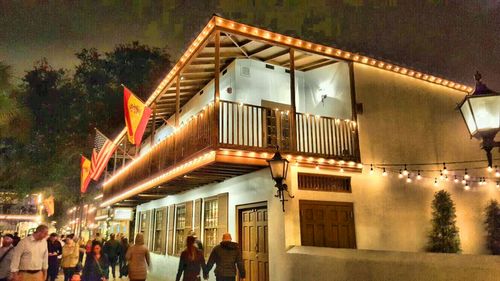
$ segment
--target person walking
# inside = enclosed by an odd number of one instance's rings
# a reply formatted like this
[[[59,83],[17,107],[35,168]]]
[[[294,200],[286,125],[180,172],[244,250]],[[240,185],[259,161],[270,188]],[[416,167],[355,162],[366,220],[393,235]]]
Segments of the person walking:
[[[11,234],[7,234],[2,237],[2,245],[0,249],[0,281],[5,281],[9,280],[10,274],[10,268],[14,246],[13,247],[14,238]]]
[[[12,260],[10,268],[13,281],[43,281],[47,278],[48,260],[48,251],[46,239],[48,235],[48,227],[45,225],[39,225],[33,234],[21,240],[13,251]]]
[[[183,275],[183,281],[197,281],[201,280],[200,275],[200,271],[203,271],[203,276],[207,276],[205,260],[204,256],[202,251],[196,247],[196,237],[192,236],[188,236],[186,240],[186,249],[181,253],[178,270],[176,277],[176,281],[180,281],[181,275]]]
[[[238,243],[233,242],[230,233],[225,233],[222,237],[222,242],[218,245],[214,247],[210,255],[206,268],[206,272],[203,277],[208,280],[208,275],[212,267],[216,265],[215,271],[216,281],[234,281],[237,273],[236,268],[239,274],[240,280],[245,280],[245,270],[242,259],[240,249]]]
[[[91,252],[87,256],[85,261],[85,265],[82,271],[81,281],[107,281],[109,274],[109,262],[107,256],[103,253],[101,245],[98,241],[92,242]]]
[[[146,280],[148,267],[151,267],[150,255],[149,251],[144,244],[144,238],[142,233],[138,233],[135,238],[135,243],[129,247],[126,253],[126,259],[128,263],[128,273],[130,281],[142,281]]]
[[[62,251],[61,243],[57,240],[58,236],[57,233],[51,233],[48,240],[47,239],[48,259],[48,270],[47,281],[55,281],[59,272],[59,261],[58,256],[61,255]]]
[[[202,242],[198,239],[196,232],[193,230],[191,230],[188,235],[189,236],[193,236],[195,239],[195,244],[194,244],[197,249],[203,252],[204,251]]]
[[[73,239],[67,238],[66,242],[62,250],[62,256],[61,267],[63,268],[64,276],[64,281],[69,281],[73,275],[77,270],[77,266],[79,262],[79,248]]]
[[[14,232],[14,236],[13,237],[14,241],[13,242],[13,246],[16,247],[20,241],[22,239],[18,236],[18,232]]]
[[[121,278],[128,275],[126,267],[127,262],[126,261],[126,254],[129,247],[128,239],[124,237],[122,237],[121,240],[121,245],[119,258],[119,262],[120,278]]]
[[[101,235],[100,237],[100,233],[96,233],[95,236],[95,237],[92,242],[96,241],[97,242],[102,243],[103,241]]]
[[[113,278],[117,278],[115,273],[118,260],[120,254],[121,246],[120,242],[119,242],[115,239],[115,235],[113,232],[110,236],[110,240],[105,243],[103,247],[103,251],[107,256],[111,267],[111,271]]]

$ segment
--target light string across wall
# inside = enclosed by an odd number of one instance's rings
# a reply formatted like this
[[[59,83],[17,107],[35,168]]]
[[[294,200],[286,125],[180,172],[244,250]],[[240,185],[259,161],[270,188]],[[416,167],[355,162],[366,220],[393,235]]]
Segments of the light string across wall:
[[[483,186],[491,183],[495,184],[496,188],[500,191],[500,171],[498,165],[492,167],[482,165],[486,160],[470,160],[466,161],[455,161],[445,162],[423,163],[373,163],[369,164],[369,175],[379,175],[386,177],[392,174],[397,175],[399,179],[411,184],[414,180],[419,181],[426,179],[432,180],[434,186],[438,187],[448,182],[456,184],[462,184],[465,190],[470,190],[472,185]],[[475,175],[470,175],[471,171]],[[483,175],[486,171],[487,176]],[[368,163],[363,166],[367,167]],[[429,166],[433,166],[431,169]]]

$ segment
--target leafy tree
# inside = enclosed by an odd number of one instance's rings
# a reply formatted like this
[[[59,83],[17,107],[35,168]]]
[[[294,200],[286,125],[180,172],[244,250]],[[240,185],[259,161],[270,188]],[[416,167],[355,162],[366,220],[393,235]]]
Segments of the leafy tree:
[[[443,190],[442,190],[435,193],[432,203],[432,229],[428,237],[428,242],[427,249],[429,252],[456,253],[460,251],[460,245],[459,230],[456,223],[455,205],[449,193]]]
[[[496,200],[491,200],[485,210],[486,216],[485,222],[485,226],[487,233],[487,248],[491,251],[493,255],[500,255],[500,206]]]

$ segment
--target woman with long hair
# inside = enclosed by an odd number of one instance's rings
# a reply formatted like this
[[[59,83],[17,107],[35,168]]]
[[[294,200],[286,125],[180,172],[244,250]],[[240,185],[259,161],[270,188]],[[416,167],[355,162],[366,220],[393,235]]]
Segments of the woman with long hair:
[[[203,275],[206,276],[206,265],[204,257],[203,252],[198,249],[195,245],[196,239],[194,236],[188,236],[186,240],[186,248],[181,254],[178,270],[176,278],[176,281],[180,281],[181,275],[183,275],[183,281],[197,281],[201,280],[200,271],[203,271]]]
[[[150,256],[148,248],[144,244],[144,238],[142,233],[138,233],[135,238],[135,243],[128,248],[125,258],[128,263],[128,275],[130,281],[142,281],[146,280],[147,276],[147,271],[151,264],[150,260]]]
[[[82,276],[81,281],[107,281],[109,274],[109,267],[110,265],[107,257],[102,251],[102,247],[99,241],[92,242],[91,252],[87,256],[84,267],[82,272]]]

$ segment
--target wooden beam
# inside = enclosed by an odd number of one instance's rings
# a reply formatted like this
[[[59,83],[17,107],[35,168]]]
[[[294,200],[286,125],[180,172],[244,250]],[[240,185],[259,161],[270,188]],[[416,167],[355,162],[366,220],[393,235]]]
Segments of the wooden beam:
[[[180,72],[176,79],[176,104],[175,109],[176,107],[175,116],[175,127],[178,127],[179,125],[179,121],[180,103],[180,79],[181,81]]]
[[[325,66],[333,64],[338,62],[339,61],[332,60],[328,60],[328,61],[315,64],[309,65],[311,66],[303,67],[298,68],[298,70],[304,71],[308,71],[319,68]]]
[[[214,115],[212,135],[212,146],[217,146],[219,137],[219,118],[220,96],[220,31],[216,30],[215,33],[215,51],[214,76]]]
[[[297,148],[296,142],[297,144],[296,123],[296,111],[295,88],[295,52],[293,48],[289,49],[289,54],[290,72],[289,70],[290,78],[290,90],[291,110],[291,114],[289,115],[290,121],[290,150],[295,152]]]
[[[280,51],[274,54],[264,58],[262,60],[265,62],[275,59],[281,56],[288,55],[289,55],[289,53],[290,49],[287,49]]]

